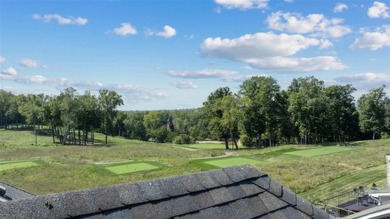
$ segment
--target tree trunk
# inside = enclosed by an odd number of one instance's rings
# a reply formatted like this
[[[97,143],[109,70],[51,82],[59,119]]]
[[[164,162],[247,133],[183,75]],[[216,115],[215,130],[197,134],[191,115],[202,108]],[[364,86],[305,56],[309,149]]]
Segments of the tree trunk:
[[[224,138],[225,144],[225,149],[228,150],[229,148],[228,142],[228,138],[226,137]]]
[[[53,144],[55,144],[55,130],[54,126],[51,127],[52,133]]]
[[[35,144],[37,147],[37,133],[36,126],[34,125],[35,139]]]
[[[375,132],[373,132],[373,140],[375,140]]]
[[[81,137],[80,128],[78,128],[78,135],[79,145],[81,145]]]

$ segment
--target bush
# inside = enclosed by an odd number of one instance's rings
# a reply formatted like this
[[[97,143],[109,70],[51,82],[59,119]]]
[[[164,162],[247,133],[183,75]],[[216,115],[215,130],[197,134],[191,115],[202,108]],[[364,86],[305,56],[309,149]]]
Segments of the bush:
[[[190,138],[190,136],[185,134],[181,134],[181,135],[176,137],[175,139],[174,137],[173,143],[178,144],[190,144],[194,141]]]
[[[244,134],[245,135],[241,135],[239,140],[243,146],[250,147],[251,147],[255,144],[253,144],[253,140],[251,138]]]
[[[182,144],[181,141],[181,136],[176,136],[174,140],[173,141],[174,144]]]

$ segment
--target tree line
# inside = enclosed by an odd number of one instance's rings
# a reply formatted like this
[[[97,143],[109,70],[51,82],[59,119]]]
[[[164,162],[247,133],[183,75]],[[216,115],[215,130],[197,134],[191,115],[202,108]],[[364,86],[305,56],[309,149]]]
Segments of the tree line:
[[[352,85],[334,85],[325,87],[324,82],[313,77],[309,77],[293,79],[287,90],[282,90],[273,77],[255,76],[241,83],[238,93],[233,93],[229,87],[221,87],[211,93],[200,108],[184,110],[134,111],[118,111],[117,107],[123,104],[121,96],[114,91],[100,90],[98,96],[92,95],[88,90],[83,94],[78,94],[74,88],[67,88],[55,97],[42,94],[15,95],[0,89],[0,127],[9,128],[33,128],[36,134],[44,126],[48,126],[54,142],[58,142],[62,144],[74,144],[85,145],[94,143],[94,132],[100,132],[106,135],[105,143],[107,144],[107,135],[120,136],[144,141],[171,142],[178,144],[184,144],[193,143],[198,140],[224,140],[226,148],[238,148],[239,143],[251,147],[261,147],[285,144],[306,144],[332,142],[345,142],[353,140],[384,137],[388,137],[390,133],[390,101],[384,90],[384,85],[363,95],[356,102],[352,95],[355,89]]]

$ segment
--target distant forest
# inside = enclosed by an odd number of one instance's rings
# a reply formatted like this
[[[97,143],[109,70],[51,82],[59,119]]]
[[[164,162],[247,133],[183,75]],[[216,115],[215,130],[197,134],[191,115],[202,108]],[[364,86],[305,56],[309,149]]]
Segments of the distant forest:
[[[179,144],[188,144],[203,140],[224,140],[226,148],[238,148],[239,144],[251,147],[265,147],[286,144],[311,144],[331,142],[347,142],[353,140],[384,138],[389,138],[390,132],[390,100],[386,95],[383,85],[364,94],[356,102],[352,94],[356,89],[351,85],[334,85],[325,87],[324,82],[313,77],[293,79],[287,90],[281,90],[276,80],[272,77],[256,76],[243,82],[238,92],[234,93],[227,87],[221,87],[211,93],[200,108],[184,110],[137,111],[128,112],[117,110],[118,106],[123,105],[122,97],[114,91],[100,90],[98,96],[92,95],[90,91],[80,94],[73,88],[67,88],[56,96],[50,96],[43,94],[16,95],[0,89],[0,128],[11,129],[33,129],[36,133],[45,129],[52,135],[54,143],[84,145],[94,144],[94,132],[100,132],[106,134],[107,145],[107,135],[118,136],[145,141],[168,142]]]

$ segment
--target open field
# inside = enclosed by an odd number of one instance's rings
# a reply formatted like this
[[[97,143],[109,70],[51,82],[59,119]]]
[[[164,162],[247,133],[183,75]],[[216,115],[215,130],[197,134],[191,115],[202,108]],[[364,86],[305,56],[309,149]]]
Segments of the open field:
[[[336,153],[352,150],[354,148],[350,147],[334,146],[326,146],[328,147],[315,148],[311,149],[301,150],[296,151],[286,152],[286,154],[291,155],[299,156],[304,157],[309,157],[322,155]]]
[[[96,134],[98,144],[91,146],[70,146],[54,145],[50,136],[38,136],[38,146],[34,146],[34,136],[31,131],[16,131],[0,130],[0,162],[40,160],[44,165],[22,168],[4,170],[0,171],[0,180],[36,194],[45,194],[108,185],[131,182],[197,172],[232,165],[248,163],[268,174],[274,179],[312,201],[316,201],[348,191],[359,186],[371,186],[374,182],[379,186],[384,186],[385,180],[385,154],[390,151],[390,140],[361,141],[350,143],[348,147],[338,146],[301,146],[295,145],[281,146],[262,149],[247,149],[241,148],[237,151],[231,150],[225,151],[221,145],[197,147],[201,144],[189,145],[191,150],[183,149],[187,147],[170,144],[160,144],[109,137],[109,146],[103,146],[100,142],[104,139],[104,135]],[[132,161],[160,167],[157,169],[139,169],[149,165],[141,165],[131,166]],[[102,168],[113,167],[111,171],[118,174],[111,173],[109,168],[103,173]],[[293,152],[299,152],[299,156],[289,154]]]

